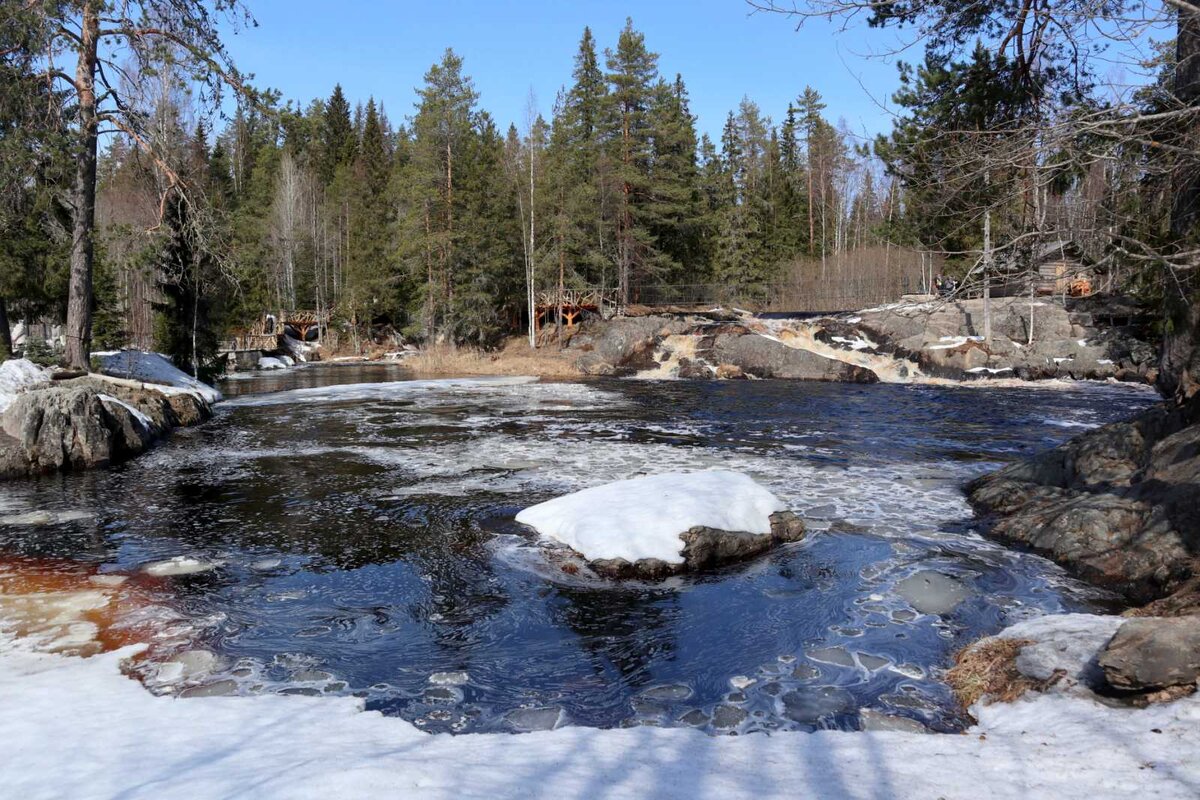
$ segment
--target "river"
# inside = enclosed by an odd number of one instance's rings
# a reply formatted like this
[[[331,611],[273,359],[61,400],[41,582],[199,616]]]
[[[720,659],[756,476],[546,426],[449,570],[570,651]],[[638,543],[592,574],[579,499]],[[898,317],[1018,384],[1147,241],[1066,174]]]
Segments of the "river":
[[[872,713],[907,718],[935,731],[956,732],[967,723],[939,677],[961,645],[1032,614],[1111,607],[1113,601],[1037,557],[980,538],[961,486],[973,476],[1144,408],[1154,395],[1121,386],[999,388],[844,384],[777,381],[623,381],[551,382],[515,379],[414,380],[397,367],[317,365],[224,383],[227,398],[210,424],[184,430],[140,459],[109,469],[8,484],[1,499],[0,548],[10,556],[63,559],[95,570],[130,572],[152,561],[185,554],[214,563],[215,570],[165,580],[161,598],[176,620],[138,669],[153,690],[216,693],[358,694],[370,708],[406,718],[428,731],[517,731],[554,726],[690,725],[714,733],[860,727]],[[568,491],[641,474],[716,467],[747,472],[786,501],[810,526],[806,541],[710,574],[655,583],[615,582],[561,572],[544,558],[535,536],[512,520],[520,509]],[[189,689],[159,676],[157,666],[179,651],[200,647],[219,655],[217,668]],[[3,522],[32,508],[63,513],[41,528]],[[949,586],[939,597],[916,597],[906,588],[931,573]]]

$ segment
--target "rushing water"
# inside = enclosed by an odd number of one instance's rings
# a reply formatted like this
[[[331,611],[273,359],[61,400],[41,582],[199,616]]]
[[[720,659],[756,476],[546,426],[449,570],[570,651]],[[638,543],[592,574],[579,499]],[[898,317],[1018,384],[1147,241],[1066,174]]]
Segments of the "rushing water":
[[[7,515],[35,509],[88,513],[43,528],[0,524],[0,545],[10,553],[71,559],[123,571],[183,553],[219,562],[215,571],[168,579],[170,605],[187,621],[187,635],[160,643],[142,672],[154,687],[154,664],[181,648],[204,647],[222,656],[222,669],[203,678],[217,692],[357,693],[372,707],[435,731],[510,731],[552,725],[693,725],[715,732],[860,726],[862,708],[912,718],[935,730],[954,731],[964,723],[939,676],[958,646],[1032,613],[1089,608],[1104,600],[1041,558],[997,546],[977,536],[960,487],[971,476],[1142,408],[1153,396],[1119,387],[989,389],[775,382],[536,382],[508,379],[407,382],[396,368],[317,366],[225,384],[228,399],[210,424],[184,431],[140,459],[111,469],[8,485],[2,498]],[[718,467],[750,472],[809,522],[809,538],[760,559],[709,574],[657,583],[619,583],[563,573],[546,562],[534,536],[512,521],[517,510],[567,491],[645,473]],[[931,570],[952,577],[967,590],[961,602],[943,614],[917,612],[896,587],[907,577]]]

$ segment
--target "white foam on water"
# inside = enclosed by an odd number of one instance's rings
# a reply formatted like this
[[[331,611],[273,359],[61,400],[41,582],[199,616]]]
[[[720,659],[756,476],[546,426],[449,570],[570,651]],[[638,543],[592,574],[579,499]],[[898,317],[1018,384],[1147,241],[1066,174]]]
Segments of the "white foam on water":
[[[1097,423],[1082,422],[1071,420],[1049,419],[1043,419],[1043,424],[1064,428],[1079,429],[1093,429],[1101,426]]]
[[[439,393],[468,392],[478,389],[517,386],[536,383],[538,379],[534,377],[496,377],[492,378],[458,378],[349,384],[343,384],[321,387],[310,387],[278,392],[242,396],[228,402],[225,407],[250,407],[371,400],[408,399],[413,396],[433,392]]]

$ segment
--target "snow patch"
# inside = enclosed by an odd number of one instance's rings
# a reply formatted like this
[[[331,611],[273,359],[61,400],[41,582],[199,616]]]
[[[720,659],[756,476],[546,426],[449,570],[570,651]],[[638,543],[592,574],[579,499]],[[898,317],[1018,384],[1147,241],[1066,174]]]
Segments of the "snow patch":
[[[114,404],[127,410],[135,420],[141,424],[146,429],[153,429],[153,422],[149,416],[127,403],[117,398],[104,394],[99,394],[98,397],[102,402]]]
[[[165,357],[160,354],[134,350],[95,352],[91,355],[100,361],[100,371],[108,376],[147,383],[165,394],[187,392],[198,396],[207,403],[219,402],[222,398],[220,392],[178,369]]]
[[[19,393],[33,387],[47,383],[51,380],[52,370],[38,365],[26,359],[9,359],[0,364],[0,413],[7,409]]]
[[[786,509],[784,503],[746,474],[718,470],[702,472],[669,473],[620,481],[587,489],[525,509],[515,519],[568,546],[589,560],[623,559],[631,563],[644,559],[656,559],[673,564],[684,563],[682,534],[696,526],[763,535],[771,533],[770,515]]]
[[[963,345],[969,342],[982,342],[985,338],[981,336],[943,336],[939,338],[939,343],[926,345],[924,349],[931,350],[935,350],[952,349]]]

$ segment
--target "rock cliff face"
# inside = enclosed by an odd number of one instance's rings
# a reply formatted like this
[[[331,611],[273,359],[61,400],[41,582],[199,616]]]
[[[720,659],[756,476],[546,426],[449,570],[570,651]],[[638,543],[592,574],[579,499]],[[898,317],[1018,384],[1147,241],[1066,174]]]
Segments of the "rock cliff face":
[[[1153,383],[1157,373],[1156,349],[1134,336],[1135,328],[1110,326],[1114,308],[1097,304],[1068,308],[1048,300],[1001,298],[992,303],[991,342],[984,341],[982,301],[902,303],[833,317],[810,319],[767,319],[716,311],[705,314],[655,315],[589,322],[571,339],[569,352],[577,354],[577,365],[585,374],[693,378],[751,377],[854,382],[910,382],[1005,377],[1033,380],[1046,378],[1107,379]]]
[[[1092,581],[1124,594],[1131,602],[1143,604],[1186,591],[1172,605],[1176,614],[1200,607],[1200,598],[1191,586],[1200,569],[1200,405],[1196,400],[1184,407],[1159,406],[1132,419],[1093,430],[1043,454],[978,479],[967,488],[971,503],[993,519],[991,533],[999,538],[1033,547]]]
[[[1104,379],[1153,383],[1157,374],[1157,352],[1152,345],[1136,337],[1136,327],[1107,325],[1110,320],[1135,318],[1136,309],[1122,303],[1092,299],[1065,306],[1047,299],[999,298],[992,301],[991,343],[984,342],[983,301],[971,300],[892,305],[860,312],[848,318],[855,327],[888,352],[914,360],[927,374],[949,377],[1004,375],[1030,380],[1049,378]]]
[[[84,469],[110,464],[136,455],[177,427],[196,424],[209,418],[212,412],[207,403],[194,394],[183,392],[167,395],[152,389],[135,387],[99,378],[80,378],[19,394],[0,418],[0,479],[52,472]]]

